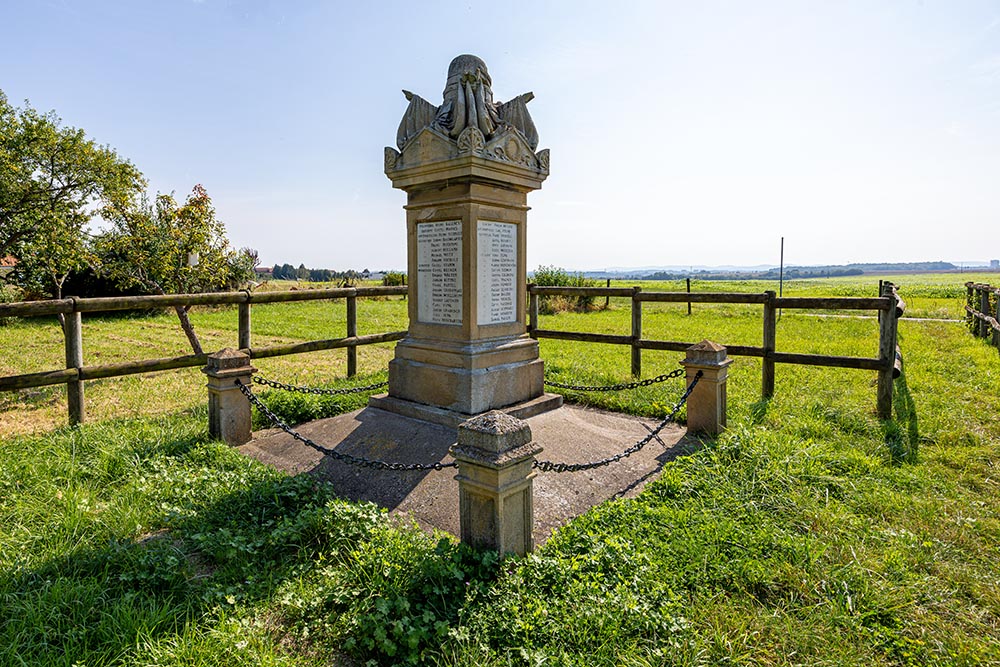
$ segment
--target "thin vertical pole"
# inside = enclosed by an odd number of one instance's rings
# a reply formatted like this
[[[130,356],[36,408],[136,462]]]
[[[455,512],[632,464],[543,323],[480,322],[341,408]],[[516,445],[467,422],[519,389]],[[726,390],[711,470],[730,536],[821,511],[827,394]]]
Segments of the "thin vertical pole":
[[[881,296],[889,300],[890,304],[888,309],[883,312],[879,327],[879,357],[882,367],[878,372],[877,397],[877,413],[879,419],[886,420],[892,419],[893,380],[893,371],[895,358],[897,322],[893,284],[887,281],[883,283]]]
[[[638,344],[642,336],[642,302],[637,297],[641,291],[641,287],[633,286],[631,318],[632,329],[631,368],[632,376],[637,378],[641,376],[641,349]]]
[[[604,308],[606,311],[609,307],[610,301],[610,295],[606,295],[605,304],[604,303]],[[611,280],[609,277],[606,282],[606,287],[609,288],[611,287]]]
[[[248,302],[238,304],[238,348],[242,350],[249,350],[251,347],[251,304]]]
[[[689,276],[686,280],[686,290],[689,295],[691,292],[691,280]],[[690,316],[692,313],[692,302],[688,299],[687,306],[687,314]]]
[[[351,295],[346,298],[347,333],[347,337],[351,338],[357,336],[357,316],[356,295]],[[357,371],[357,346],[351,345],[347,347],[347,376],[352,377],[356,375]]]
[[[65,353],[66,367],[80,369],[83,365],[82,330],[82,318],[80,312],[73,312],[65,315]],[[70,425],[82,424],[85,420],[84,382],[80,380],[67,382],[68,417]]]
[[[764,305],[763,330],[762,389],[762,399],[769,399],[773,397],[775,381],[775,369],[774,354],[776,346],[776,324],[775,291],[765,291],[766,299]]]
[[[783,266],[784,244],[784,238],[782,235],[780,243],[780,252],[779,275],[779,297],[783,296]],[[780,318],[780,310],[778,315]]]

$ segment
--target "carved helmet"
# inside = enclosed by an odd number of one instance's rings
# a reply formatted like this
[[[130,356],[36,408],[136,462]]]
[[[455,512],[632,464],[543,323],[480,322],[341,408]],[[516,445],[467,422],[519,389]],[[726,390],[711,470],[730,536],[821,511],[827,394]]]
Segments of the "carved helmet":
[[[454,58],[449,65],[448,76],[445,89],[443,94],[446,99],[450,90],[461,85],[462,79],[465,74],[477,74],[487,88],[491,88],[492,82],[486,65],[484,61],[476,56],[468,54],[463,54]]]

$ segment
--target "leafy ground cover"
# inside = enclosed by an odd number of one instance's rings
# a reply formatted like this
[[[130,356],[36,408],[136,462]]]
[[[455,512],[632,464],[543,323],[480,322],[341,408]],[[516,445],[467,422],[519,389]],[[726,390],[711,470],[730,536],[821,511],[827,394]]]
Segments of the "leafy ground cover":
[[[134,396],[119,390],[123,418],[2,438],[0,459],[0,664],[263,665],[367,664],[565,665],[967,665],[1000,664],[1000,360],[995,349],[972,337],[959,322],[903,320],[900,331],[906,374],[896,385],[894,420],[875,419],[873,373],[779,365],[775,399],[759,401],[759,362],[738,358],[730,377],[730,430],[691,455],[674,461],[639,497],[605,503],[557,531],[545,545],[523,560],[471,552],[444,535],[430,535],[371,506],[346,503],[306,476],[286,477],[206,439],[201,374],[171,399],[160,399],[158,416],[131,417],[149,409],[148,387],[166,374],[141,379]],[[873,355],[877,328],[871,320],[820,318],[785,311],[779,324],[778,349]],[[644,318],[644,328],[663,338],[754,343],[759,340],[759,313],[696,307],[691,318],[680,305]],[[628,349],[544,340],[541,351],[553,376],[585,383],[627,379]],[[332,305],[276,314],[271,330],[264,308],[253,313],[261,336],[285,336],[299,316],[297,336],[314,337],[339,311]],[[613,302],[606,312],[554,315],[545,328],[626,331],[629,310]],[[680,385],[662,386],[596,400],[605,406],[646,414],[659,414],[679,393]],[[280,379],[323,383],[342,373],[343,357],[330,355],[323,366],[311,354],[270,370]],[[919,296],[907,294],[908,307],[942,308],[950,318],[960,314],[964,287]],[[224,337],[235,328],[235,311],[197,312],[195,325]],[[400,301],[371,303],[381,331],[406,318]],[[273,391],[269,400],[307,416],[351,406],[311,405]],[[673,369],[679,354],[645,354],[646,376]],[[361,352],[365,378],[377,378],[390,353]],[[6,404],[6,414],[31,413],[32,405]],[[867,284],[845,290],[873,294]]]

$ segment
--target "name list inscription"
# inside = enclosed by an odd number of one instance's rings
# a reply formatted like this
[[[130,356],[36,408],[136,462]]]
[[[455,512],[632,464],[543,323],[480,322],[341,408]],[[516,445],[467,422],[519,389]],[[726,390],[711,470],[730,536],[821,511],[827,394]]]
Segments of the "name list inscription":
[[[478,221],[477,226],[478,269],[477,276],[478,285],[477,296],[479,325],[517,322],[517,224],[487,221]]]
[[[462,323],[462,233],[460,221],[424,222],[417,225],[417,277],[418,321],[429,323],[456,325]]]

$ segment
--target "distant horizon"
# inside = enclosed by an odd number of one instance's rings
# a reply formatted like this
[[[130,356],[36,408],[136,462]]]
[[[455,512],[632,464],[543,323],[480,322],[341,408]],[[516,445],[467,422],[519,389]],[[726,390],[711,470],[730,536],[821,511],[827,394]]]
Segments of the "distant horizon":
[[[601,273],[668,272],[765,272],[781,268],[780,264],[732,265],[677,265],[593,268],[579,268],[542,263],[528,270],[529,275],[541,266],[554,266],[571,273]],[[865,262],[851,262],[835,264],[785,264],[784,269],[833,267],[842,268],[865,265],[916,265],[934,263],[945,263],[954,265],[955,269],[932,269],[925,271],[930,273],[961,271],[966,270],[980,272],[1000,271],[1000,269],[990,267],[990,262],[994,260],[969,260],[963,261],[941,260]],[[302,262],[281,261],[273,263],[261,263],[260,267],[273,268],[287,264],[297,267],[303,264],[310,269],[328,269],[336,271],[353,271],[362,272],[366,269],[373,273],[398,272],[406,272],[407,266],[371,268],[370,264],[366,266],[337,267],[329,266],[310,266]]]

